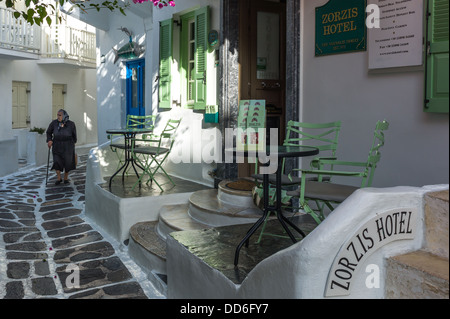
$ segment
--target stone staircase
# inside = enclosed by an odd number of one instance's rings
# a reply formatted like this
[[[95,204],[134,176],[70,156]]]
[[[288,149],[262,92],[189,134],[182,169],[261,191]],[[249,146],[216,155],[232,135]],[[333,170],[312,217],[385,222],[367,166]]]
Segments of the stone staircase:
[[[215,227],[253,223],[261,217],[262,213],[253,203],[251,189],[255,185],[248,181],[243,180],[238,182],[228,181],[223,181],[218,185],[218,189],[199,190],[191,194],[187,203],[183,204],[163,206],[160,211],[158,220],[138,223],[130,229],[130,238],[128,248],[129,255],[137,264],[149,273],[148,279],[165,295],[166,289],[166,246],[165,241],[168,234],[175,231],[209,229]]]
[[[438,192],[430,193],[425,196],[425,245],[421,250],[398,256],[391,257],[387,260],[386,281],[386,298],[393,299],[449,299],[449,190]]]

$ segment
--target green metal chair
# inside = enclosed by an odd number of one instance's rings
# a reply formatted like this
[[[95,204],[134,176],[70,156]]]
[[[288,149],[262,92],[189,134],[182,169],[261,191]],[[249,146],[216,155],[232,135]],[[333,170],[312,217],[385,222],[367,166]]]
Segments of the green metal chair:
[[[373,181],[375,170],[381,157],[380,150],[385,141],[384,132],[389,128],[389,124],[386,120],[377,122],[374,134],[372,145],[370,149],[368,158],[366,162],[361,162],[321,159],[315,164],[318,169],[293,169],[301,172],[301,181],[298,190],[287,192],[289,196],[299,197],[299,203],[306,213],[310,214],[318,224],[325,219],[323,208],[319,211],[313,210],[309,204],[311,200],[324,203],[332,212],[334,209],[334,205],[342,203],[347,198],[357,189],[371,186]],[[331,176],[354,177],[361,178],[361,182],[359,187],[331,182],[323,182],[322,176]],[[345,167],[354,168],[351,170],[337,170],[338,167]],[[314,175],[317,180],[308,180],[307,175]],[[332,165],[333,169],[329,169]]]
[[[315,167],[320,158],[336,159],[336,153],[341,125],[340,121],[325,123],[317,123],[299,122],[290,120],[288,123],[287,128],[286,137],[283,143],[284,146],[296,146],[301,145],[318,147],[320,156],[313,159],[310,163],[310,167]],[[300,179],[293,176],[290,178],[285,170],[286,162],[285,164],[286,159],[283,159],[282,168],[282,186],[299,184]],[[256,164],[255,169],[255,174],[251,176],[259,182],[262,182],[263,178],[262,174],[257,174],[258,168]],[[276,184],[276,174],[271,174],[268,181],[272,184]]]
[[[169,155],[172,149],[175,139],[175,133],[180,124],[181,119],[177,120],[170,119],[160,135],[143,135],[142,138],[136,139],[135,141],[140,143],[138,147],[136,143],[132,146],[132,152],[131,152],[135,159],[143,169],[143,171],[138,180],[133,186],[132,191],[138,184],[140,185],[143,178],[146,174],[148,177],[147,184],[154,181],[163,193],[164,190],[154,177],[160,169],[169,180],[174,187],[175,185],[172,179],[162,166]]]
[[[311,168],[316,167],[320,159],[336,159],[336,154],[339,135],[341,127],[341,121],[322,123],[317,123],[299,122],[290,120],[287,126],[286,138],[283,143],[284,146],[296,146],[300,145],[317,147],[320,151],[319,156],[314,158],[310,163]],[[295,176],[289,176],[286,171],[286,159],[283,159],[282,168],[281,183],[283,187],[296,186],[301,182],[300,178]],[[271,184],[269,188],[269,205],[273,205],[276,199],[276,193],[275,189],[276,179],[276,174],[272,174],[268,176]],[[283,197],[282,199],[283,207],[293,209],[288,203],[291,198],[283,188],[282,193]],[[251,176],[256,180],[257,183],[261,184],[264,176],[256,173],[259,167],[255,166],[255,174]],[[264,233],[266,227],[267,219],[262,226],[259,238],[257,242],[258,244],[264,234],[272,236],[277,236],[269,233]],[[254,196],[258,196],[261,198],[263,193],[261,185],[253,190]],[[330,180],[330,177],[322,177],[323,180]]]
[[[128,114],[126,122],[126,128],[147,128],[154,129],[155,124],[157,115],[148,115],[142,116],[132,115]],[[125,148],[125,143],[118,137],[123,137],[123,135],[110,134],[108,137],[110,141],[110,145],[111,151],[115,153],[118,159],[118,164],[117,169],[123,165],[124,152]]]

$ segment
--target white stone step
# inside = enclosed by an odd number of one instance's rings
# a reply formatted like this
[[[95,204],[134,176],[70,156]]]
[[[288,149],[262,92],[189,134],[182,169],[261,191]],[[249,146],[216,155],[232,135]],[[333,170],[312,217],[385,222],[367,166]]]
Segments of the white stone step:
[[[215,227],[249,223],[255,223],[262,215],[262,211],[253,205],[253,207],[245,207],[232,205],[225,203],[218,198],[218,190],[201,190],[203,191],[198,191],[192,194],[189,200],[190,204],[189,209],[189,216],[198,222],[207,225]]]
[[[255,185],[252,181],[245,180],[233,181],[225,180],[220,182],[218,186],[218,195],[217,193],[218,200],[225,204],[233,206],[248,207],[256,207],[253,201],[251,189]]]
[[[214,227],[240,224],[253,223],[262,216],[262,212],[253,203],[250,190],[239,190],[233,189],[227,186],[228,181],[224,181],[219,184],[219,189],[213,189],[197,191],[190,196],[189,201],[184,204],[165,205],[160,208],[158,221],[141,222],[134,225],[130,230],[129,254],[136,263],[153,274],[153,273],[162,275],[166,274],[166,267],[165,263],[166,259],[165,240],[169,234],[176,231],[191,230],[200,230]]]
[[[210,228],[210,226],[197,222],[188,216],[189,205],[187,202],[186,204],[172,205],[167,205],[162,207],[159,214],[159,220],[158,224],[156,228],[157,232],[161,239],[165,240],[168,234],[175,231],[190,230],[196,230]]]

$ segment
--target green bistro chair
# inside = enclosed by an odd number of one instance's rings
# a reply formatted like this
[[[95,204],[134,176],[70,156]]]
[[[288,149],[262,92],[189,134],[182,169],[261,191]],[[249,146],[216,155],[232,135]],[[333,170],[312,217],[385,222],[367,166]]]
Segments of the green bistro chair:
[[[174,120],[170,119],[160,135],[144,135],[135,141],[140,143],[138,147],[137,144],[132,146],[132,154],[136,160],[143,169],[143,171],[138,180],[133,186],[132,191],[138,184],[140,185],[143,178],[146,174],[148,177],[147,184],[154,181],[163,193],[164,190],[154,177],[159,170],[169,179],[173,186],[176,186],[172,179],[167,173],[162,166],[169,155],[172,149],[175,139],[175,133],[180,124],[181,120]]]
[[[126,128],[147,128],[154,129],[156,119],[156,115],[147,115],[143,116],[131,115],[127,115]],[[117,137],[123,137],[123,135],[110,134],[108,137],[110,140],[110,146],[111,150],[115,153],[118,159],[118,164],[117,169],[123,165],[124,152],[125,148],[125,142]]]
[[[357,189],[371,186],[372,184],[376,167],[381,158],[380,150],[385,141],[384,132],[389,128],[389,124],[386,120],[377,122],[372,144],[370,149],[368,158],[366,162],[357,162],[336,160],[320,159],[315,165],[318,169],[294,169],[301,172],[301,182],[298,190],[287,192],[289,196],[298,197],[300,206],[304,209],[304,211],[312,216],[318,224],[325,219],[323,209],[316,211],[311,208],[309,204],[311,200],[324,203],[331,211],[335,210],[333,204],[340,204],[353,193]],[[354,177],[361,178],[361,182],[359,187],[331,182],[323,182],[322,176],[331,176]],[[338,167],[343,167],[354,168],[351,170],[337,170]],[[314,175],[317,180],[308,180],[307,175]],[[333,169],[329,169],[332,165]]]
[[[341,127],[341,122],[339,121],[324,123],[317,123],[299,122],[290,120],[287,126],[286,138],[283,143],[284,146],[296,146],[300,145],[307,146],[313,146],[319,149],[319,157],[315,157],[310,163],[311,168],[316,167],[319,159],[336,159],[336,154],[339,135]],[[283,159],[281,181],[282,187],[294,187],[300,183],[300,178],[295,176],[289,176],[285,170],[285,159]],[[273,205],[276,199],[275,182],[276,184],[276,174],[269,175],[269,193],[271,195],[269,199],[269,205]],[[282,189],[282,202],[285,208],[294,209],[294,207],[288,207],[291,196],[288,195],[286,190]],[[263,192],[261,186],[255,187],[253,191],[253,197],[258,196],[261,200]],[[263,234],[275,236],[269,233],[264,233],[267,221],[263,223],[258,242],[259,244]],[[260,174],[255,174],[253,176],[257,183],[261,184],[264,176]],[[323,180],[330,180],[330,177],[323,177]],[[258,167],[256,165],[255,172],[257,172]]]
[[[320,158],[336,159],[336,153],[341,125],[340,121],[325,123],[316,123],[298,122],[290,120],[287,126],[286,138],[283,143],[284,146],[297,146],[301,145],[306,146],[312,146],[318,148],[320,152],[320,156],[313,159],[310,164],[313,168]],[[283,159],[282,168],[282,186],[299,184],[300,180],[301,179],[293,177],[289,178],[288,174],[285,171],[285,159]],[[257,174],[258,167],[256,166],[254,175],[251,176],[261,183],[264,177],[260,174]],[[271,174],[268,181],[272,184],[276,184],[276,174]]]

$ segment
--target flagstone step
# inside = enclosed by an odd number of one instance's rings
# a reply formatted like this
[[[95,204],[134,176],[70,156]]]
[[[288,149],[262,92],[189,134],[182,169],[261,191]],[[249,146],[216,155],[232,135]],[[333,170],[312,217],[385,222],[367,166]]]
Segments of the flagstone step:
[[[426,244],[425,249],[434,254],[449,259],[449,190],[446,191],[429,193],[425,197],[425,204]]]
[[[399,299],[449,299],[449,293],[449,194],[449,190],[431,193],[425,195],[425,244],[423,249],[413,252],[389,258],[386,264],[386,298]]]
[[[449,260],[422,250],[394,257],[387,259],[386,296],[386,298],[391,299],[449,299]]]
[[[141,268],[158,273],[166,274],[166,246],[165,241],[158,234],[156,228],[159,221],[149,221],[147,222],[141,222],[134,225],[130,228],[130,239],[128,247],[128,252],[130,256]]]

